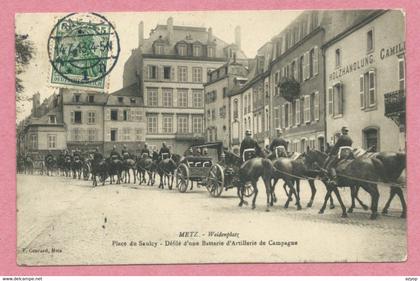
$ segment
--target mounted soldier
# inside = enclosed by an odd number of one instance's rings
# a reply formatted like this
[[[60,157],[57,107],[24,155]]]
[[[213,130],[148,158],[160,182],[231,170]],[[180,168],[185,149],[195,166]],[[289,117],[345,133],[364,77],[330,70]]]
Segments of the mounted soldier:
[[[119,159],[120,159],[120,155],[117,150],[116,147],[116,145],[114,145],[112,151],[110,153],[110,157],[112,160]]]
[[[147,143],[145,143],[144,146],[141,151],[140,154],[142,158],[145,157],[149,157],[149,158],[151,157],[151,153]]]
[[[171,154],[170,150],[167,146],[165,142],[164,143],[163,141],[162,146],[159,152],[159,159],[164,160],[162,159],[171,158]]]
[[[287,157],[287,153],[288,143],[282,136],[282,132],[281,128],[278,128],[276,129],[277,135],[272,141],[269,147],[269,150],[276,155],[276,158],[283,157]]]
[[[351,155],[351,149],[345,149],[351,147],[353,142],[351,138],[348,134],[349,130],[347,126],[343,126],[341,130],[342,133],[335,144],[331,149],[329,154],[329,158],[327,159],[325,168],[327,169],[330,179],[330,184],[337,184],[337,176],[335,168],[340,159],[344,159]]]
[[[251,136],[252,135],[251,130],[247,129],[245,134],[247,134],[241,143],[240,148],[240,156],[241,158],[244,162],[261,154],[261,149],[258,144]]]

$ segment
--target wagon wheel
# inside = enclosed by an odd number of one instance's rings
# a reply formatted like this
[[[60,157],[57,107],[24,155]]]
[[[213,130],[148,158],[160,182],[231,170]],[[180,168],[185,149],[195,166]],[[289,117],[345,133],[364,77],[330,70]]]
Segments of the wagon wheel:
[[[224,171],[222,167],[220,165],[216,164],[211,167],[208,174],[206,183],[206,187],[208,191],[212,197],[219,197],[221,194],[223,190],[224,186]]]
[[[251,197],[255,192],[255,190],[252,184],[248,184],[244,186],[243,192],[243,196],[247,197]]]
[[[176,171],[176,186],[181,193],[185,193],[188,188],[189,180],[189,175],[190,173],[188,168],[187,165],[186,165],[182,163],[182,164],[179,165]]]

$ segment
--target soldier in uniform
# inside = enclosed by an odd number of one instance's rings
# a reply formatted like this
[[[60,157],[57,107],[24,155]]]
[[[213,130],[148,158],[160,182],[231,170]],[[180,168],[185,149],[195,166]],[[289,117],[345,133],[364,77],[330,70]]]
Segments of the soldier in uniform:
[[[254,157],[261,154],[261,149],[258,144],[251,136],[252,135],[251,130],[247,129],[245,134],[247,134],[241,143],[240,148],[240,155],[241,159],[244,159],[243,154],[245,149],[254,149],[256,155],[252,156]]]
[[[117,152],[116,145],[114,145],[112,151],[110,153],[110,158],[113,159],[118,159],[120,158],[120,154]]]
[[[282,136],[282,132],[281,128],[278,128],[276,129],[277,135],[272,141],[269,147],[269,150],[274,153],[276,148],[279,146],[283,146],[287,153],[288,143]],[[286,156],[288,155],[283,155]]]
[[[351,138],[348,134],[349,130],[347,126],[343,126],[341,130],[342,133],[335,144],[331,149],[329,156],[329,157],[326,162],[326,168],[328,172],[331,179],[330,183],[335,185],[337,184],[336,180],[337,176],[335,168],[338,162],[338,153],[340,148],[346,146],[352,146],[353,142]]]
[[[140,155],[143,157],[143,154],[147,154],[148,157],[151,157],[150,149],[148,148],[148,144],[146,143],[145,142],[144,146],[141,151]]]
[[[169,148],[167,146],[165,141],[164,143],[163,141],[162,146],[159,152],[159,158],[162,159],[163,159],[162,156],[163,153],[167,153],[167,156],[165,156],[169,158],[171,157],[171,153]]]

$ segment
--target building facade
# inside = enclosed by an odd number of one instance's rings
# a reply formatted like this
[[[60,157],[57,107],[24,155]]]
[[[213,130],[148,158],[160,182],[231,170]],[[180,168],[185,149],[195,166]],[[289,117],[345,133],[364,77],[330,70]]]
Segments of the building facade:
[[[204,141],[204,88],[203,84],[207,82],[207,73],[223,65],[226,61],[235,59],[242,60],[246,57],[240,49],[240,28],[235,29],[236,35],[236,44],[227,44],[213,35],[211,28],[207,29],[199,27],[177,26],[173,24],[173,19],[169,18],[166,25],[157,25],[151,32],[149,38],[144,39],[143,23],[139,24],[139,47],[132,54],[125,65],[124,74],[124,85],[139,82],[140,90],[144,99],[146,119],[146,142],[153,147],[160,147],[164,140],[175,153],[183,153],[192,144]]]
[[[328,141],[333,142],[339,134],[341,126],[348,126],[355,146],[367,149],[373,147],[378,151],[405,151],[405,27],[404,16],[401,11],[392,10],[377,12],[328,42],[324,46],[326,69],[325,83],[327,87],[326,92],[327,102],[327,126],[326,130]]]
[[[231,143],[231,137],[239,134],[238,127],[231,126],[231,120],[238,120],[239,116],[239,102],[236,100],[232,100],[232,109],[230,103],[229,94],[233,91],[242,87],[247,80],[248,70],[243,64],[233,61],[227,63],[213,71],[209,72],[207,82],[204,86],[205,98],[205,132],[207,141],[211,142],[218,141],[222,141],[225,147],[230,147]]]

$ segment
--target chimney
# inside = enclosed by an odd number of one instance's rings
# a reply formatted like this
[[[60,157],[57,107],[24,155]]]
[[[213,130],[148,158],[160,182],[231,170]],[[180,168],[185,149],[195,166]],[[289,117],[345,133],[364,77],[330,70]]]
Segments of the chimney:
[[[144,25],[143,21],[140,21],[140,22],[138,26],[138,45],[139,49],[143,44],[144,38]]]
[[[167,21],[168,38],[169,44],[173,43],[174,36],[173,27],[173,18],[171,17],[169,17]]]
[[[212,42],[213,40],[213,34],[211,26],[209,29],[208,27],[208,42]]]
[[[236,26],[235,29],[235,43],[237,46],[240,51],[241,49],[241,30],[240,26]]]

